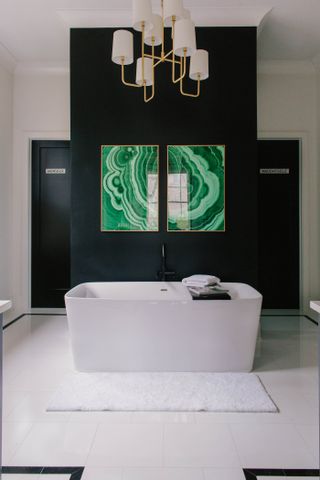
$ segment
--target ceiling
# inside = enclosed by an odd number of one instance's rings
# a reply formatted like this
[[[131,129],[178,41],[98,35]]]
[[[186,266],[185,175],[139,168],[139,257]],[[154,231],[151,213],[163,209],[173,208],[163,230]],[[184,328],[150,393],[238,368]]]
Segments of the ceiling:
[[[68,61],[69,47],[69,26],[121,26],[130,25],[131,0],[0,0],[0,47],[1,53],[15,63],[60,63]],[[193,17],[197,25],[241,25],[258,24],[264,16],[258,39],[258,51],[260,60],[311,60],[320,54],[320,0],[184,0],[185,7],[191,9]],[[153,2],[155,6],[160,4],[160,0]]]

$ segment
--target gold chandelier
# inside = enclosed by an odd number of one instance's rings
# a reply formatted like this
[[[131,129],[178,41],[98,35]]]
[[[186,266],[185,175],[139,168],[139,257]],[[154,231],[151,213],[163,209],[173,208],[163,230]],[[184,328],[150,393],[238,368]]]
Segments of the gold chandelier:
[[[195,25],[191,18],[190,12],[183,7],[182,0],[161,0],[161,15],[153,14],[150,0],[133,0],[133,20],[132,25],[134,30],[141,32],[141,54],[136,63],[136,79],[134,84],[125,80],[125,66],[134,63],[133,42],[133,34],[127,30],[118,30],[114,32],[112,54],[112,62],[121,65],[121,79],[123,84],[130,87],[143,88],[144,92],[144,99],[146,103],[152,100],[155,94],[155,68],[163,62],[170,62],[172,66],[172,83],[179,84],[181,95],[196,98],[200,96],[200,82],[209,77],[209,69],[208,52],[204,50],[197,50]],[[189,93],[184,90],[184,82],[187,72],[188,57],[190,58],[189,71],[189,77],[197,82],[196,93]],[[171,28],[172,49],[165,53],[165,27]],[[161,46],[161,51],[157,56],[154,49]],[[146,45],[152,48],[150,52],[146,53]]]

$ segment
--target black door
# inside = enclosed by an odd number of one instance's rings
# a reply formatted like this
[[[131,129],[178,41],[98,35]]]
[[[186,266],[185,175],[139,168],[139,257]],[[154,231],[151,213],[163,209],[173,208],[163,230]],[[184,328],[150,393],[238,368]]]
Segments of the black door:
[[[35,308],[44,307],[64,307],[64,295],[70,287],[70,167],[70,141],[32,141],[32,283],[31,306]]]
[[[298,309],[300,293],[300,244],[299,240],[300,232],[299,172],[300,144],[299,140],[258,140],[259,187],[259,288],[264,297],[263,308],[274,309]]]

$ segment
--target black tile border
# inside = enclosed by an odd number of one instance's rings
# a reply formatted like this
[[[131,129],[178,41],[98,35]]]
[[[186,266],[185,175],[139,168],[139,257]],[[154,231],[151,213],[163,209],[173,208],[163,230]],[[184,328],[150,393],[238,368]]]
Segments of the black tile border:
[[[272,480],[272,477],[278,476],[289,477],[314,477],[319,476],[319,469],[255,469],[247,468],[243,470],[246,480],[258,480],[258,476],[270,476],[270,480]]]
[[[5,467],[7,466],[2,466],[1,472],[4,474],[39,474],[43,471],[43,467],[17,467],[13,466]]]
[[[58,467],[60,468],[52,467],[44,467],[43,472],[42,470],[41,474],[70,474],[70,479],[68,480],[80,480],[82,476],[84,469],[84,467]]]
[[[278,316],[285,317],[303,317],[307,319],[314,324],[318,326],[320,324],[315,320],[310,317],[310,316],[303,314],[266,314],[261,314],[261,317],[280,317]]]
[[[266,313],[261,313],[261,317],[280,317],[278,316],[285,317],[306,317],[306,315],[302,314],[288,314]],[[309,318],[308,316],[307,318]]]
[[[4,326],[3,325],[3,330],[4,330],[10,326],[15,323],[26,315],[27,314],[21,314],[21,315],[14,319]]]
[[[43,475],[48,474],[48,475],[53,474],[59,474],[63,475],[70,474],[70,480],[80,480],[84,471],[84,467],[27,467],[3,466],[1,470],[2,474],[39,474]]]
[[[70,475],[70,480],[81,480],[82,475],[85,467],[22,467],[8,466],[10,467],[3,466],[1,470],[3,474],[53,474]],[[293,477],[297,476],[312,477],[319,476],[319,469],[257,469],[247,468],[243,470],[246,480],[260,480],[256,477],[263,476],[269,476],[271,480],[274,476]]]
[[[24,316],[67,316],[67,314],[65,313],[51,313],[45,312],[47,313],[26,313],[22,315]]]
[[[7,329],[10,326],[18,321],[25,316],[29,315],[32,316],[67,316],[66,314],[60,313],[24,313],[14,319],[4,326],[3,325],[3,330]],[[289,314],[261,314],[261,317],[280,317],[278,316],[285,317],[303,317],[307,319],[314,324],[318,326],[319,324],[318,322],[307,315]]]
[[[314,324],[318,326],[320,324],[315,320],[314,320],[310,317],[308,315],[304,315],[305,319],[306,318]]]
[[[67,316],[65,312],[65,314],[61,313],[24,313],[14,319],[4,326],[3,325],[3,330],[4,330],[25,316]]]

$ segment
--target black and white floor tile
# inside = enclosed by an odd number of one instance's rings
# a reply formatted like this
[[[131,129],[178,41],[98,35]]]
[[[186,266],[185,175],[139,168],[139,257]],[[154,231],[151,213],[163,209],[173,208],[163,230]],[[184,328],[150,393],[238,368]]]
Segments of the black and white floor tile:
[[[318,340],[318,327],[304,317],[275,316],[262,318],[260,339],[257,346],[254,369],[279,408],[279,413],[246,414],[242,413],[182,412],[46,412],[48,402],[58,387],[74,369],[71,355],[67,319],[62,316],[27,315],[4,330],[4,398],[3,421],[3,463],[6,467],[1,480],[281,480],[289,476],[294,480],[319,479],[319,471],[302,469],[316,469],[319,465],[319,420]],[[29,466],[51,466],[51,469],[40,467],[33,471]],[[70,468],[54,468],[65,465]]]
[[[25,467],[21,466],[17,467],[13,466],[8,467],[4,466],[2,469],[2,480],[21,480],[31,480],[42,477],[44,480],[47,478],[51,480],[80,480],[84,471],[84,467],[39,467],[41,466],[33,467]],[[46,474],[49,477],[45,477]]]
[[[16,467],[12,466],[10,467],[2,467],[2,480],[23,480],[40,479],[40,474],[42,479],[46,480],[46,477],[42,477],[42,475],[48,475],[48,480],[81,480],[84,471],[84,467],[21,467],[23,466]],[[243,471],[246,480],[284,480],[284,478],[290,478],[293,480],[308,480],[312,479],[317,480],[319,479],[319,470],[313,469],[289,469],[285,470],[281,469],[244,469]]]
[[[285,470],[279,469],[244,469],[244,472],[246,480],[284,480],[284,478],[290,478],[293,480],[317,479],[319,479],[319,470],[313,469],[289,469]]]

